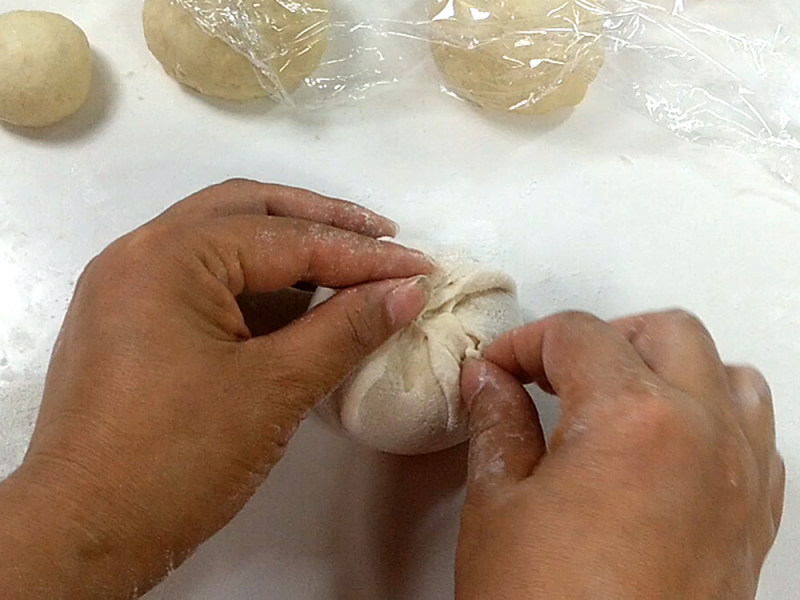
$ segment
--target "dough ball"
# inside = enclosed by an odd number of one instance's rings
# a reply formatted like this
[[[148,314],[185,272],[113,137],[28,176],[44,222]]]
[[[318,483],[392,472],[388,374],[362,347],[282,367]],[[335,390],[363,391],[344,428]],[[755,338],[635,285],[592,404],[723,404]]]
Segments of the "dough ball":
[[[42,127],[54,124],[75,113],[85,102],[89,94],[92,72],[92,55],[88,41],[83,31],[67,18],[54,13],[30,11],[15,11],[0,15],[0,120],[20,126]]]
[[[145,0],[143,12],[144,31],[148,47],[171,77],[203,94],[224,99],[243,100],[281,95],[277,82],[287,91],[294,89],[317,68],[327,47],[326,26],[329,19],[326,0],[298,0],[290,3],[283,0],[243,0],[235,4],[239,12],[233,12],[240,19],[235,35],[247,43],[247,48],[269,65],[277,81],[260,73],[245,55],[238,52],[222,40],[206,32],[197,24],[194,14],[173,0]],[[224,27],[226,31],[233,31],[229,21]]]
[[[463,361],[467,356],[476,356],[485,346],[502,333],[521,325],[522,321],[513,281],[506,274],[481,268],[469,261],[443,267],[430,278],[434,287],[431,301],[415,322],[394,336],[326,398],[318,410],[325,419],[341,426],[349,436],[377,450],[402,455],[424,454],[448,448],[463,442],[468,438],[468,416],[460,395],[460,374]],[[311,306],[322,301],[319,291]]]
[[[603,15],[588,9],[585,3],[575,0],[432,0],[431,15],[433,22],[433,57],[447,84],[455,94],[489,109],[534,114],[547,113],[562,107],[575,106],[581,102],[604,61],[604,51],[596,37],[603,31]]]

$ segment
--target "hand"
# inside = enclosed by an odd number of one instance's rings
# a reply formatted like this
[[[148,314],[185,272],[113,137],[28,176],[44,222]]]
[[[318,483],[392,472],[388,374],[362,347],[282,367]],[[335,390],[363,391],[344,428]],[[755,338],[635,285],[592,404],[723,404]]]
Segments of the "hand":
[[[353,204],[321,197],[310,192],[235,180],[202,191],[105,249],[82,274],[53,354],[38,422],[24,464],[0,489],[0,545],[34,553],[0,569],[0,597],[127,597],[144,591],[226,523],[242,508],[282,455],[297,426],[315,404],[370,353],[417,315],[427,300],[419,276],[430,271],[431,263],[423,254],[374,238],[394,234],[395,224]],[[356,286],[267,337],[253,337],[236,299],[244,293],[263,294],[301,281],[338,288]]]
[[[711,337],[699,321],[681,311],[630,318],[608,324],[584,314],[562,314],[504,335],[485,351],[486,362],[470,361],[462,373],[462,393],[469,405],[471,434],[468,493],[463,515],[457,569],[458,600],[548,598],[753,599],[761,567],[776,534],[782,511],[785,478],[784,465],[776,450],[771,395],[765,379],[753,369],[724,366]],[[542,389],[559,395],[564,414],[548,451],[534,406],[519,381],[535,381]]]

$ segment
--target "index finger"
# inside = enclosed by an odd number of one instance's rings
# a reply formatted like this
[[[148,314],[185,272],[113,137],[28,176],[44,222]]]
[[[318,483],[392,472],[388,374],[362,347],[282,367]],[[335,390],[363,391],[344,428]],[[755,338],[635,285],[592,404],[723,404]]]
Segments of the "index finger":
[[[391,242],[377,240],[356,233],[325,225],[302,220],[273,217],[238,216],[215,220],[202,228],[191,228],[189,236],[199,233],[212,243],[195,245],[204,265],[217,266],[212,273],[225,284],[233,295],[238,295],[245,291],[253,293],[266,293],[291,286],[301,281],[327,287],[341,288],[384,279],[401,278],[430,273],[433,268],[432,260],[422,253]]]
[[[627,390],[643,381],[654,380],[655,376],[623,335],[609,324],[587,313],[562,313],[512,331],[500,337],[485,350],[484,357],[523,381],[534,382],[545,391],[554,392],[566,403],[579,402],[598,397],[616,398],[621,390]]]
[[[244,179],[234,179],[204,189],[177,203],[162,214],[158,219],[169,220],[180,219],[185,221],[242,215],[258,215],[296,218],[320,223],[347,230],[371,237],[395,237],[399,228],[393,221],[359,205],[347,201],[331,198],[308,190],[279,185],[262,183]]]

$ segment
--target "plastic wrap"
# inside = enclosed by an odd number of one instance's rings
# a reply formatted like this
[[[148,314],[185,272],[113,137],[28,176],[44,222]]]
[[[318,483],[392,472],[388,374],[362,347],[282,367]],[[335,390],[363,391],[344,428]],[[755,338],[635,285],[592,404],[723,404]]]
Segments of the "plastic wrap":
[[[800,179],[800,47],[791,27],[800,26],[800,8],[779,0],[445,0],[413,0],[409,2],[312,0],[171,0],[191,12],[198,25],[250,60],[274,101],[302,108],[314,108],[344,101],[360,100],[386,88],[408,86],[440,87],[444,92],[491,109],[522,113],[539,113],[578,104],[592,85],[609,87],[624,102],[686,139],[742,150],[761,160],[782,179],[797,186]],[[303,56],[310,36],[325,36],[325,52],[318,67],[298,85],[285,86],[274,65],[286,66],[285,56]],[[306,25],[288,44],[270,44],[271,33],[285,27],[285,21],[270,16],[268,5],[280,4],[281,12],[302,14]]]

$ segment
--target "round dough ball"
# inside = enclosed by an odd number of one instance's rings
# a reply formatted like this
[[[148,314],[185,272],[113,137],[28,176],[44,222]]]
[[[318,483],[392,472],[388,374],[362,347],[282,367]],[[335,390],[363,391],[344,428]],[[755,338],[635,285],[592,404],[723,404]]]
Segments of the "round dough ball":
[[[468,438],[468,415],[460,395],[460,374],[463,361],[467,356],[477,356],[485,346],[502,333],[521,325],[522,321],[513,281],[506,274],[480,268],[474,263],[460,262],[442,268],[431,277],[433,292],[429,303],[414,323],[395,335],[327,397],[317,410],[327,421],[339,425],[351,437],[379,451],[405,455],[423,454],[445,449],[463,442]],[[311,306],[320,302],[326,292],[318,292]]]
[[[21,126],[42,127],[54,124],[75,113],[85,102],[89,94],[92,72],[92,55],[88,41],[83,31],[67,18],[54,13],[30,11],[15,11],[0,15],[0,120]]]
[[[432,0],[433,37],[432,50],[434,59],[446,82],[453,92],[488,109],[536,114],[547,113],[562,107],[575,106],[581,102],[604,61],[604,51],[596,37],[603,31],[603,15],[589,10],[584,3],[574,0]]]
[[[171,77],[205,95],[232,100],[247,100],[264,97],[281,97],[282,89],[290,92],[318,67],[327,46],[326,28],[329,18],[326,0],[300,0],[290,3],[280,0],[242,0],[240,8],[252,23],[253,35],[244,35],[237,30],[234,35],[247,40],[247,49],[266,60],[272,70],[273,78],[261,74],[249,59],[218,38],[204,31],[198,24],[193,13],[173,0],[145,0],[143,12],[144,31],[148,47]],[[229,22],[224,31],[231,31]]]

